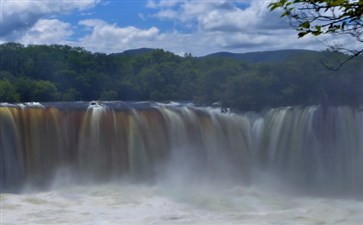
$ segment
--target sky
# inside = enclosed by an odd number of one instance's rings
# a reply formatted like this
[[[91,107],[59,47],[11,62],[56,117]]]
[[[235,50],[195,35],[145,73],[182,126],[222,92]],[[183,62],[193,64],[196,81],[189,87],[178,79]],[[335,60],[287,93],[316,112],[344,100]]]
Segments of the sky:
[[[131,49],[144,48],[159,48],[179,54],[190,53],[195,56],[201,56],[216,52],[234,52],[238,53],[286,49],[298,49],[325,50],[327,41],[330,45],[332,40],[318,39],[309,36],[299,39],[297,37],[297,32],[291,27],[286,19],[280,17],[281,12],[277,11],[270,12],[267,7],[270,1],[252,0],[76,0],[0,0],[0,43],[17,42],[24,44],[65,44],[73,46],[79,46],[93,52],[116,53]],[[334,44],[346,44],[347,40],[343,37],[334,37]]]

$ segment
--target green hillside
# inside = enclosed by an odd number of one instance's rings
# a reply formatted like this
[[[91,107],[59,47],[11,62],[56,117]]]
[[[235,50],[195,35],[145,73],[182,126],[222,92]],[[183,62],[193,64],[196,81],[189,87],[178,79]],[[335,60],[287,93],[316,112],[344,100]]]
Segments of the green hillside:
[[[150,101],[192,101],[198,104],[207,105],[217,102],[222,102],[224,106],[231,107],[241,110],[260,110],[264,108],[294,105],[309,105],[313,104],[334,105],[361,105],[363,101],[363,62],[361,58],[352,60],[338,71],[327,69],[337,67],[348,56],[330,53],[299,50],[288,50],[240,54],[220,53],[203,57],[193,57],[189,55],[182,57],[160,49],[142,49],[132,50],[119,54],[92,53],[81,48],[61,45],[30,45],[26,47],[20,44],[7,43],[0,45],[1,56],[0,67],[0,102],[97,100]]]
[[[248,53],[241,53],[219,52],[215,53],[202,57],[205,58],[226,58],[238,60],[250,63],[275,62],[281,62],[293,57],[304,55],[307,56],[311,55],[312,56],[318,54],[323,54],[325,53],[315,51],[305,50],[278,50],[276,51],[252,52]]]

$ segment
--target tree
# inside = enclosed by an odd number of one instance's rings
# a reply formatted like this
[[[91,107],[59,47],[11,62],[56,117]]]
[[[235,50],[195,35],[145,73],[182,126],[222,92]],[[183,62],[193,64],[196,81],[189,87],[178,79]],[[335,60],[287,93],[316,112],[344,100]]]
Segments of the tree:
[[[363,0],[279,0],[270,4],[269,8],[271,11],[279,9],[283,9],[282,17],[286,17],[290,19],[290,24],[296,28],[298,32],[298,37],[301,38],[309,34],[316,36],[331,34],[335,35],[340,34],[352,36],[354,38],[359,42],[363,44]],[[343,53],[347,53],[352,55],[348,60],[363,54],[363,48],[353,49],[348,49],[347,47],[333,46],[329,46],[332,50]]]
[[[328,52],[300,51],[287,55],[277,52],[267,58],[259,53],[257,57],[252,55],[253,60],[249,63],[244,58],[223,56],[211,57],[181,57],[165,51],[159,50],[151,51],[144,54],[132,55],[113,54],[107,55],[96,53],[87,52],[81,49],[68,46],[40,46],[34,45],[25,47],[17,44],[0,44],[0,50],[3,56],[0,61],[0,102],[57,101],[98,100],[111,100],[136,101],[153,100],[157,101],[166,100],[193,101],[205,105],[215,102],[222,102],[223,106],[241,110],[260,110],[266,107],[276,107],[292,105],[309,105],[313,104],[332,105],[347,105],[360,106],[363,102],[363,61],[358,58],[351,60],[351,66],[333,72],[325,69],[320,62],[323,58],[327,66],[333,67],[338,62],[343,60],[347,56]],[[40,68],[46,61],[48,68]]]
[[[76,89],[72,88],[71,88],[67,90],[66,90],[64,94],[62,96],[62,101],[76,101],[80,99],[81,99],[81,95]]]
[[[11,82],[5,79],[6,80],[0,80],[0,102],[19,102],[20,98],[18,93],[17,93],[15,88]]]
[[[49,81],[39,80],[41,81],[37,81],[33,80],[31,86],[30,84],[31,90],[30,95],[32,100],[39,101],[54,101],[59,100],[59,94],[55,85]]]
[[[107,101],[118,100],[118,92],[114,90],[110,90],[106,91],[103,91],[101,95],[100,96],[99,100],[103,101]]]

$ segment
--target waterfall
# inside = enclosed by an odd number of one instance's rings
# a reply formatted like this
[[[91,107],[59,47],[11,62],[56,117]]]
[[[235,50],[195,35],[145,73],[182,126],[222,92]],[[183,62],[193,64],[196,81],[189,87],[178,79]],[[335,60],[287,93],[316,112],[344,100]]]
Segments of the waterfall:
[[[280,182],[305,191],[327,192],[362,196],[363,184],[363,112],[362,108],[342,107],[332,107],[324,108],[319,106],[278,108],[262,113],[223,113],[218,109],[197,107],[186,105],[165,105],[153,103],[139,103],[106,102],[99,104],[78,103],[58,103],[22,105],[0,105],[0,131],[1,177],[2,191],[14,191],[26,184],[38,186],[47,186],[61,168],[69,168],[76,182],[104,182],[125,178],[138,182],[153,182],[158,179],[167,178],[175,179],[181,182],[199,182],[203,180],[237,183],[249,185],[256,183],[258,176],[270,177]]]

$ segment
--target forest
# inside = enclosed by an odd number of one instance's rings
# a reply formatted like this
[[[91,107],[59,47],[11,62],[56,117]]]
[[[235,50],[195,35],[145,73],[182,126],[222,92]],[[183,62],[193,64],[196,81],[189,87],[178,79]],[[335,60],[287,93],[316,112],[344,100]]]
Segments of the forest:
[[[190,54],[180,56],[161,49],[149,49],[130,51],[115,54],[93,53],[79,47],[73,47],[65,45],[30,45],[26,46],[16,43],[5,43],[0,45],[1,58],[0,65],[0,102],[22,102],[37,101],[41,102],[60,101],[120,100],[125,101],[188,101],[203,105],[209,105],[215,102],[220,102],[223,106],[245,111],[284,106],[311,105],[319,104],[326,105],[347,105],[358,106],[363,103],[363,62],[361,56],[351,60],[338,70],[334,69],[349,56],[330,52],[302,51],[286,56],[286,52],[275,52],[268,57],[262,53],[251,55],[215,54],[203,57],[195,57]]]

